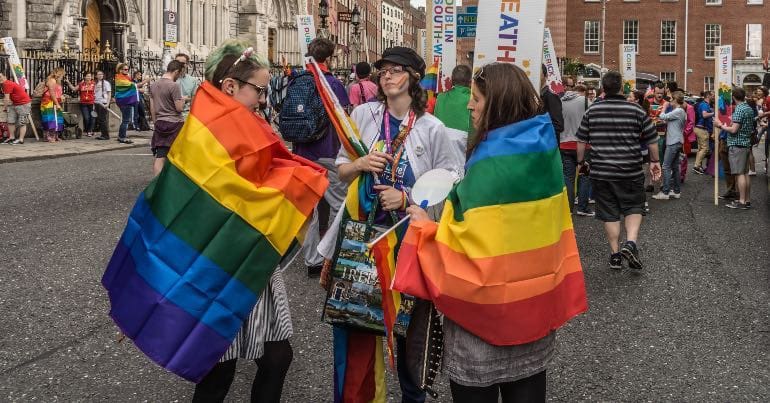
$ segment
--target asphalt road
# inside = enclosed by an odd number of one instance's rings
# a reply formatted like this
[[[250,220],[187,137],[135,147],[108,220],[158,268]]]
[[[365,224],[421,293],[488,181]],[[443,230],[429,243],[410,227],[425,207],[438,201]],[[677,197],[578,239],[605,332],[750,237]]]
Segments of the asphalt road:
[[[589,311],[558,331],[558,355],[548,372],[548,396],[551,401],[770,401],[770,244],[770,208],[765,171],[753,178],[752,211],[736,211],[713,205],[710,177],[689,175],[680,201],[651,201],[652,211],[643,224],[640,243],[646,268],[641,276],[607,269],[608,251],[599,221],[577,217],[575,223],[589,294]],[[107,315],[108,303],[99,281],[134,200],[152,175],[149,151],[142,148],[101,154],[0,165],[0,401],[189,401],[193,386],[155,366],[127,341],[116,343],[117,332]],[[331,401],[331,328],[319,321],[323,294],[316,281],[307,279],[299,265],[287,275],[294,326],[294,359],[284,387],[285,402]],[[247,401],[254,363],[242,362],[228,401]],[[450,401],[444,376],[439,401]],[[398,401],[397,386],[390,375],[391,400]]]

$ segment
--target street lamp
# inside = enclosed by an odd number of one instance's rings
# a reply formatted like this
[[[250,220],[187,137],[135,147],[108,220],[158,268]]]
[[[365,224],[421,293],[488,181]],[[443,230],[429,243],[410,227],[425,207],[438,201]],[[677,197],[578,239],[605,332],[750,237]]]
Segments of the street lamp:
[[[354,57],[357,61],[359,57],[358,53],[360,49],[360,34],[359,30],[360,20],[360,12],[356,3],[352,12],[351,17],[351,23],[353,26],[353,34],[350,42],[351,46],[354,50]]]
[[[320,0],[319,5],[319,9],[318,13],[321,20],[321,26],[319,32],[319,38],[328,38],[327,23],[327,19],[329,16],[329,6],[327,0]]]

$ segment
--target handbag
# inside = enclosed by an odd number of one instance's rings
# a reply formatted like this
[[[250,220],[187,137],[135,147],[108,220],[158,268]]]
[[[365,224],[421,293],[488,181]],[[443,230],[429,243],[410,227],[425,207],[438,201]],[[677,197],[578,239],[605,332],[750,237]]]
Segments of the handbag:
[[[411,377],[419,387],[435,399],[439,395],[432,389],[440,368],[443,355],[443,330],[440,318],[432,302],[425,300],[417,299],[414,304],[406,338],[406,357],[407,369]]]
[[[366,246],[366,242],[371,241],[388,228],[373,225],[379,203],[375,203],[366,221],[359,221],[348,218],[342,220],[331,268],[331,279],[322,315],[322,321],[333,325],[380,335],[385,334],[382,306],[382,293],[374,259]],[[414,297],[402,293],[401,304],[393,331],[396,335],[405,336],[414,304]],[[392,211],[390,215],[394,223],[398,221],[398,217]]]

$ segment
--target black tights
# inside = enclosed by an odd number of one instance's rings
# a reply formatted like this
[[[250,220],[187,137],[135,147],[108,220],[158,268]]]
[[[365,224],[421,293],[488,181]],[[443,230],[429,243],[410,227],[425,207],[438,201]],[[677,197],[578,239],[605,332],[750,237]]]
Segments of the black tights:
[[[251,396],[251,402],[267,403],[280,402],[284,380],[293,357],[293,351],[288,340],[265,343],[263,356],[256,360],[258,369],[252,385]],[[224,362],[218,363],[201,382],[196,385],[194,394],[192,399],[193,403],[204,403],[223,402],[234,378],[237,360],[233,359]]]
[[[481,387],[463,386],[450,380],[450,387],[453,400],[454,403],[497,403],[500,395],[503,403],[540,403],[546,401],[546,372],[543,371],[532,376],[516,381],[496,384],[485,387]]]

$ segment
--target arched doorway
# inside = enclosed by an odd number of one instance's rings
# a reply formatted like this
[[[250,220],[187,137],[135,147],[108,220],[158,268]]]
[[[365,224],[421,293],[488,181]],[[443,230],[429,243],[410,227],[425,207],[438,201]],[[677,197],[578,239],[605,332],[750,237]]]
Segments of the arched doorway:
[[[90,52],[99,52],[104,49],[106,41],[110,42],[111,49],[118,54],[122,54],[124,46],[123,35],[127,20],[127,10],[124,0],[82,0],[81,5],[81,15],[85,20],[82,35],[82,49],[96,49]]]
[[[743,87],[748,93],[752,92],[763,83],[759,75],[755,74],[747,74],[743,80]]]

